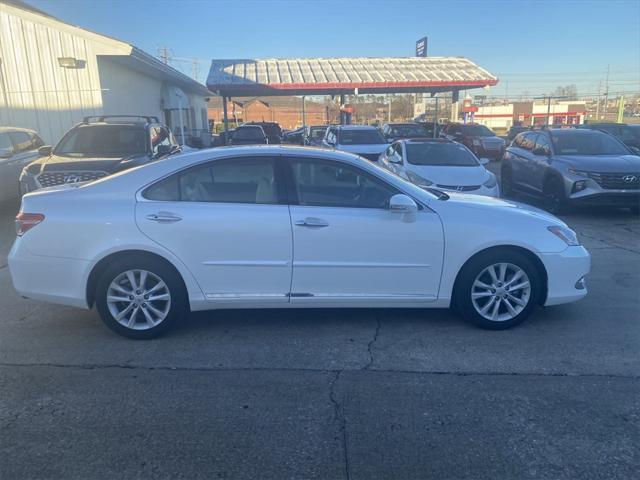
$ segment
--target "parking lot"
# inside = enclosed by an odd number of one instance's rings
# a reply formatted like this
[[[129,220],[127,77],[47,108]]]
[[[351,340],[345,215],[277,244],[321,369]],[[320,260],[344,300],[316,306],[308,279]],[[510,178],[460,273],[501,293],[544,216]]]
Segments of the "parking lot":
[[[625,210],[580,210],[563,216],[593,255],[588,298],[574,304],[539,309],[527,323],[508,331],[483,331],[469,325],[447,310],[239,310],[194,314],[168,336],[151,341],[131,341],[115,335],[103,325],[94,311],[83,311],[21,299],[13,290],[5,259],[13,239],[14,205],[7,205],[1,210],[0,303],[0,470],[5,478],[290,478],[357,479],[386,478],[633,478],[640,464],[640,243],[640,221]]]

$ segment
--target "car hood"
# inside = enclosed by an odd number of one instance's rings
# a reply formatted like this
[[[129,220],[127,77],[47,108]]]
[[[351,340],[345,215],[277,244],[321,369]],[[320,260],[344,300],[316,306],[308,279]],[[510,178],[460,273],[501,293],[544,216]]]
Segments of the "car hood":
[[[389,144],[385,143],[381,144],[369,144],[339,145],[337,148],[340,150],[352,153],[359,154],[380,154],[387,148]]]
[[[409,165],[406,169],[438,185],[459,186],[464,186],[481,185],[487,181],[491,175],[485,168],[479,165],[476,167],[437,166],[425,166]]]
[[[64,171],[73,170],[80,171],[84,170],[99,171],[105,171],[110,173],[114,173],[125,168],[128,168],[139,165],[149,160],[149,156],[145,155],[134,155],[126,157],[112,158],[114,157],[71,157],[56,155],[55,154],[48,157],[44,157],[36,161],[41,165],[40,171]]]
[[[527,204],[507,199],[478,195],[453,192],[446,192],[449,197],[446,203],[456,204],[463,206],[485,210],[495,211],[496,209],[508,211],[541,219],[551,223],[566,226],[566,224],[556,217],[548,212]]]
[[[559,160],[564,162],[578,170],[598,172],[627,173],[625,172],[640,172],[640,156],[632,155],[568,155],[554,156],[552,160]]]

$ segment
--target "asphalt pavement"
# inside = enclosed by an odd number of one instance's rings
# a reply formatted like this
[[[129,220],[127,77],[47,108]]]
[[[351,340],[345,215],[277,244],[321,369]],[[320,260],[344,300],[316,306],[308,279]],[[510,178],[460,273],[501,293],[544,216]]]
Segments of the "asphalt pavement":
[[[512,330],[493,332],[476,329],[446,310],[241,310],[195,313],[167,336],[151,341],[133,341],[118,337],[100,323],[97,313],[21,299],[12,289],[5,257],[13,239],[14,204],[0,211],[0,479],[202,478],[213,479],[520,479],[539,478],[620,479],[637,478],[640,467],[640,221],[626,210],[579,210],[563,216],[593,255],[588,297],[578,303],[538,309],[529,321]]]

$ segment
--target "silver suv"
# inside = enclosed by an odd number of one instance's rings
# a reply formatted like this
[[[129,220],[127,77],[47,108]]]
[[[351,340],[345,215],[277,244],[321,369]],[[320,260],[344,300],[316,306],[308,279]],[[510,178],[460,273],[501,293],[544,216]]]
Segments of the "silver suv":
[[[552,129],[519,133],[506,151],[501,168],[501,188],[503,195],[507,196],[517,190],[542,197],[547,210],[556,213],[572,205],[579,204],[620,206],[629,208],[637,214],[640,206],[640,156],[634,155],[627,146],[611,135],[595,130],[570,129]]]

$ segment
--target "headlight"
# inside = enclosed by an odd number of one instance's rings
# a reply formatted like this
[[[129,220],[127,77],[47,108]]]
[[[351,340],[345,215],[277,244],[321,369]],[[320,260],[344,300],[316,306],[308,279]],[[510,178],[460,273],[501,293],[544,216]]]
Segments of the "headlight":
[[[37,175],[39,172],[40,174],[41,164],[37,162],[34,162],[25,167],[23,170],[26,174],[33,175]]]
[[[580,243],[575,232],[568,228],[563,227],[559,226],[548,226],[548,230],[562,240],[569,246],[576,246],[580,245]]]
[[[408,171],[407,174],[408,177],[411,182],[422,188],[427,187],[433,184],[434,183],[410,171]]]
[[[568,171],[570,174],[580,176],[586,177],[588,176],[585,172],[571,168],[569,168]]]
[[[483,185],[488,188],[494,188],[496,185],[496,179],[495,175],[491,175],[489,178]]]

